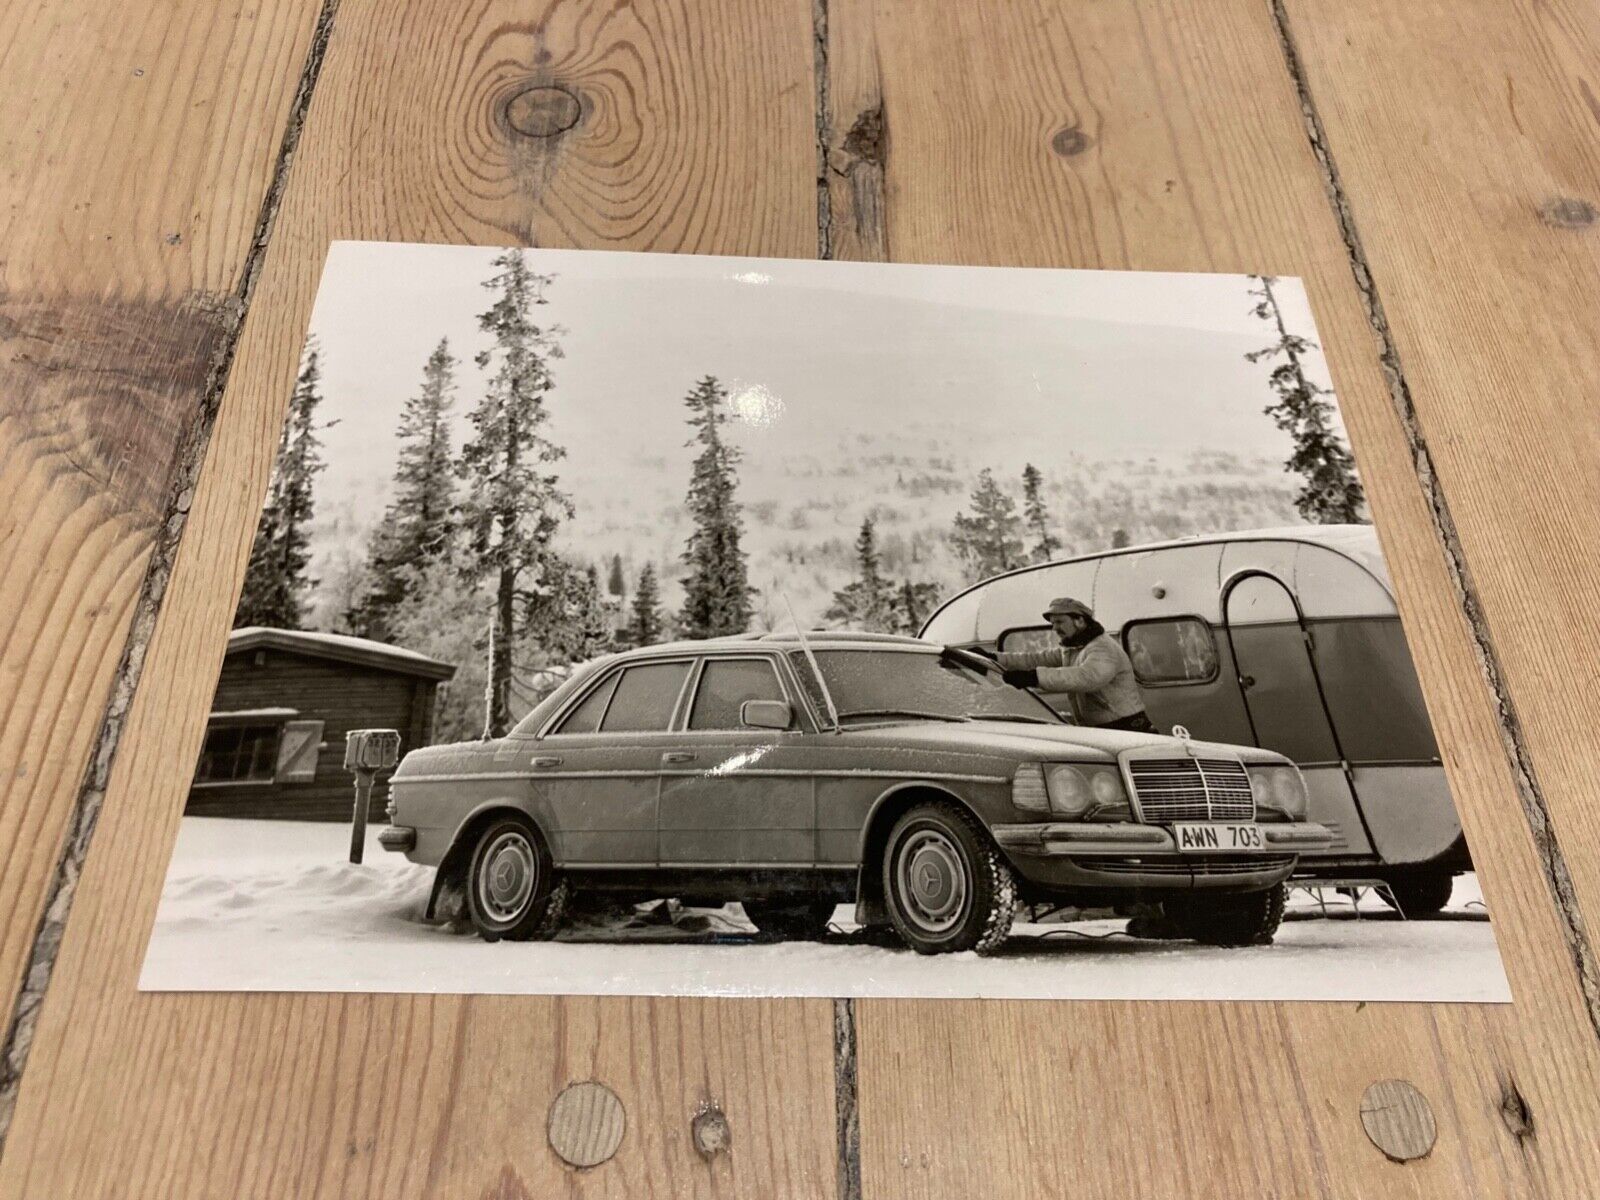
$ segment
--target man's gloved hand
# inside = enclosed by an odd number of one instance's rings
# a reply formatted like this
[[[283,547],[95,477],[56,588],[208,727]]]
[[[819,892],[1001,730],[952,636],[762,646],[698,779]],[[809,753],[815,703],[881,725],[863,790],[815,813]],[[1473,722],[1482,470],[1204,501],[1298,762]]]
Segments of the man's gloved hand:
[[[1004,683],[1019,688],[1033,688],[1039,685],[1038,670],[1033,668],[1024,669],[1008,669],[1003,672]]]

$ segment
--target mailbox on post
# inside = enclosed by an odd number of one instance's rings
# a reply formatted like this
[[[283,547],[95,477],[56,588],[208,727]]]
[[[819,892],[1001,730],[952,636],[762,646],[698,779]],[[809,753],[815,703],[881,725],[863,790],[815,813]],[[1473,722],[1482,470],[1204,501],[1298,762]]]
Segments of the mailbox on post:
[[[355,793],[350,854],[350,862],[356,864],[362,862],[373,780],[376,772],[393,768],[398,763],[401,739],[397,731],[389,729],[364,729],[349,731],[346,736],[344,767],[355,775]]]

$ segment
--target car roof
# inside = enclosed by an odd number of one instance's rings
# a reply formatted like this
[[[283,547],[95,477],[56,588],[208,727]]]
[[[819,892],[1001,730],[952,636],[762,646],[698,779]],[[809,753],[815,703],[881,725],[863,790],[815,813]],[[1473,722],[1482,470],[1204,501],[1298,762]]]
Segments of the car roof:
[[[647,657],[715,654],[719,656],[765,650],[781,652],[809,647],[814,650],[871,649],[908,650],[925,653],[933,648],[929,642],[909,635],[885,634],[852,631],[820,630],[806,633],[804,639],[794,632],[755,633],[696,640],[683,640],[619,652],[612,661]]]

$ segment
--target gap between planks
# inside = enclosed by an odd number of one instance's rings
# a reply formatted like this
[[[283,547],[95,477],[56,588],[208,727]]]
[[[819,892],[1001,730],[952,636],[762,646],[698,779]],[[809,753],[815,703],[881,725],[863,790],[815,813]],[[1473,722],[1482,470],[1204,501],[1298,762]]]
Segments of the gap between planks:
[[[32,944],[22,982],[0,1046],[0,1156],[4,1150],[35,1028],[52,974],[71,906],[108,785],[111,767],[186,524],[189,507],[250,303],[255,290],[301,133],[328,48],[339,0],[323,0],[291,104],[283,135],[236,288],[224,303],[222,334],[208,369],[196,410],[184,429],[169,498],[138,598],[132,624],[82,787],[73,805]]]
[[[1589,1022],[1600,1040],[1600,968],[1587,932],[1566,858],[1560,846],[1516,708],[1508,688],[1451,511],[1438,478],[1381,298],[1292,32],[1284,0],[1268,0],[1288,74],[1297,93],[1306,130],[1377,347],[1379,363],[1404,434],[1434,529],[1445,552],[1448,573],[1469,627],[1476,657],[1494,702],[1501,741],[1574,966]]]

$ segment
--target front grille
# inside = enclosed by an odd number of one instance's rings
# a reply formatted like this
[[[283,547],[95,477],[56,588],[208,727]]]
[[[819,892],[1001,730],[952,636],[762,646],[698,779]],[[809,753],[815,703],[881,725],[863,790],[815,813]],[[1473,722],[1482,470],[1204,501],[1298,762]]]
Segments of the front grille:
[[[1185,758],[1133,759],[1129,765],[1138,805],[1145,821],[1154,824],[1196,821],[1248,821],[1254,819],[1254,803],[1248,775],[1241,761],[1234,759],[1199,759]]]
[[[1292,856],[1264,856],[1253,858],[1198,858],[1179,861],[1088,857],[1075,860],[1084,868],[1111,874],[1133,874],[1167,876],[1234,876],[1279,869],[1292,863]]]

